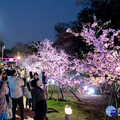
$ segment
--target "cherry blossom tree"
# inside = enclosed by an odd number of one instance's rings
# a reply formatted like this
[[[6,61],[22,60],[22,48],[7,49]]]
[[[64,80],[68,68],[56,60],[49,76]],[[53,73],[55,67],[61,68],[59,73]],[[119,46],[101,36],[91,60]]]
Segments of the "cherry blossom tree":
[[[111,28],[106,28],[110,21],[107,22],[103,24],[100,24],[99,21],[98,22],[96,18],[94,15],[94,20],[95,20],[93,24],[85,24],[84,23],[83,28],[81,33],[76,33],[69,29],[67,31],[77,36],[79,35],[83,37],[84,41],[89,45],[93,45],[94,47],[94,51],[92,52],[88,52],[88,53],[82,64],[82,65],[84,68],[83,74],[84,73],[90,74],[89,75],[90,77],[89,82],[93,83],[91,84],[99,85],[99,83],[104,83],[108,82],[112,85],[111,94],[109,102],[109,106],[112,105],[113,105],[113,98],[116,104],[115,106],[117,110],[117,101],[116,97],[115,98],[114,98],[117,86],[117,84],[118,78],[118,76],[120,80],[120,46],[119,46],[115,44],[115,40],[116,38],[119,43],[120,41],[120,30],[116,30]],[[108,77],[114,77],[112,78],[116,81],[115,82],[109,81]],[[109,118],[108,117],[106,113],[105,119]],[[103,78],[101,79],[95,79],[99,77]],[[105,77],[108,76],[107,78]],[[81,70],[80,72],[82,72]],[[112,83],[114,84],[111,84]]]
[[[65,87],[71,86],[72,87],[84,81],[84,83],[91,83],[97,85],[101,83],[105,82],[106,79],[104,79],[106,75],[110,77],[115,77],[119,75],[120,75],[120,46],[115,46],[114,41],[115,38],[120,39],[119,32],[120,34],[120,30],[110,29],[112,28],[106,28],[110,21],[106,22],[107,23],[101,24],[94,16],[94,20],[95,20],[93,24],[83,24],[83,28],[81,33],[77,33],[73,32],[69,27],[66,31],[76,36],[82,36],[84,40],[89,45],[93,45],[94,47],[94,51],[92,52],[88,52],[85,59],[84,60],[72,59],[73,58],[62,51],[57,51],[53,46],[52,48],[52,43],[47,40],[46,40],[41,44],[43,45],[38,44],[34,46],[38,49],[38,52],[23,61],[23,66],[25,66],[29,71],[32,67],[32,71],[36,71],[40,73],[41,73],[42,70],[45,70],[47,75],[50,79],[54,79],[60,86]],[[83,75],[85,74],[89,75],[89,80],[88,77],[83,80],[84,79],[80,77],[81,72]],[[75,70],[75,74],[71,74],[73,70],[74,72]],[[96,78],[101,76],[101,79]],[[78,79],[77,78],[76,80],[77,76],[79,76]]]
[[[110,22],[109,20],[108,22],[101,24],[101,23],[99,20],[98,22],[96,18],[94,15],[94,20],[93,24],[87,23],[88,24],[83,24],[83,28],[81,33],[76,33],[69,28],[68,27],[67,32],[68,32],[76,36],[82,36],[85,42],[89,45],[93,45],[94,47],[94,52],[88,52],[85,59],[81,61],[81,63],[80,67],[77,68],[79,72],[79,68],[81,73],[89,74],[90,76],[89,82],[90,82],[97,85],[100,83],[107,82],[101,77],[105,77],[106,75],[109,77],[114,77],[120,76],[120,46],[114,44],[115,39],[118,39],[116,40],[120,41],[120,30],[116,30],[111,28],[107,28],[107,26]],[[100,77],[103,79],[96,79],[96,77]]]
[[[75,60],[72,57],[68,55],[63,51],[57,51],[56,48],[52,47],[52,42],[48,41],[50,40],[46,40],[41,44],[35,44],[35,48],[36,47],[38,52],[26,59],[22,61],[22,65],[25,66],[28,71],[31,71],[31,68],[33,72],[38,72],[40,75],[42,71],[45,71],[48,78],[55,81],[59,86],[62,97],[62,99],[64,99],[63,92],[63,88],[68,88],[75,87],[75,86],[80,84],[80,80],[75,78],[79,74],[73,74],[72,71],[74,71],[76,68],[77,61],[75,64]]]

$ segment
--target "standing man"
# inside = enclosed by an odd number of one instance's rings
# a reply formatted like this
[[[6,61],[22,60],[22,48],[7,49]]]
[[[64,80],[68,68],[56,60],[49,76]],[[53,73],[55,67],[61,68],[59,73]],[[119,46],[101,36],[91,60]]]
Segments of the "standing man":
[[[21,114],[20,113],[21,117],[21,120],[24,120],[23,109],[24,109],[23,104],[23,95],[22,88],[20,88],[24,85],[24,81],[21,79],[17,77],[16,70],[12,70],[11,72],[11,76],[8,77],[8,81],[10,90],[10,94],[11,94],[13,109],[12,107],[13,116],[13,120],[16,120],[16,115],[15,117],[16,111],[17,104],[19,106]]]
[[[39,80],[38,75],[39,74],[35,72],[33,77],[33,81],[32,79],[31,83],[33,87],[37,85],[37,81]]]
[[[36,85],[32,83],[33,84],[31,84],[33,88],[32,91],[32,110],[34,111],[35,117],[34,115],[34,120],[44,120],[45,116],[47,112],[47,104],[43,89],[42,88],[42,84],[40,80],[38,80],[37,82],[36,80]]]
[[[44,71],[43,73],[42,71],[42,78],[43,88],[46,98],[47,100],[48,98],[48,89],[47,78]]]

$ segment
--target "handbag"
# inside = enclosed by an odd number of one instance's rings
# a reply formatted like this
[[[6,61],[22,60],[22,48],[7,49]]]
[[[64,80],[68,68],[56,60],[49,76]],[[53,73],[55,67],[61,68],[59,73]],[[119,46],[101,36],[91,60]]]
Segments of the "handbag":
[[[7,107],[7,119],[12,119],[13,118],[12,109],[11,107]]]

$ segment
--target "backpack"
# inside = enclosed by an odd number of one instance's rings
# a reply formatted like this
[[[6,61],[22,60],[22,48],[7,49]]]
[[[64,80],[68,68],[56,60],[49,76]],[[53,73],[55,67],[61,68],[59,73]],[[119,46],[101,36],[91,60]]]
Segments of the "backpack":
[[[42,82],[43,84],[47,84],[47,79],[45,75],[43,75],[42,78]]]
[[[0,90],[1,88],[3,83],[4,82],[0,81]]]

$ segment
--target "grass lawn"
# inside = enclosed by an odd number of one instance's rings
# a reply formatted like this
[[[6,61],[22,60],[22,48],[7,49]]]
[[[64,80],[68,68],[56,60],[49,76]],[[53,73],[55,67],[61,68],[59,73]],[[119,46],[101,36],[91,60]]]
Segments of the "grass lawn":
[[[106,107],[108,106],[108,102],[109,100],[107,96],[104,97],[100,95],[80,95],[80,93],[75,91],[74,91],[77,95],[82,101],[83,102],[80,102],[76,99],[74,95],[66,89],[64,89],[64,94],[65,100],[69,100],[67,101],[61,101],[57,102],[58,94],[58,87],[56,87],[55,91],[52,97],[54,99],[50,100],[47,100],[48,106],[48,110],[47,117],[49,120],[65,120],[65,115],[64,108],[65,110],[65,105],[70,105],[72,108],[73,114],[72,112],[71,120],[104,120],[105,112]],[[55,110],[59,112],[49,112],[50,110],[49,108],[53,108]],[[49,96],[50,96],[52,91],[52,87],[49,86]],[[58,98],[61,98],[61,94],[60,97]],[[117,120],[114,118],[113,118],[113,119]]]
[[[85,120],[86,118],[87,117],[85,112],[76,106],[75,105],[73,102],[69,102],[61,101],[57,102],[56,100],[49,100],[47,101],[48,107],[48,108],[52,108],[56,110],[57,111],[59,112],[57,113],[58,112],[53,112],[47,113],[47,118],[50,120],[65,120],[65,112],[64,111],[65,105],[70,105],[72,108],[73,112],[71,118],[71,120]]]

